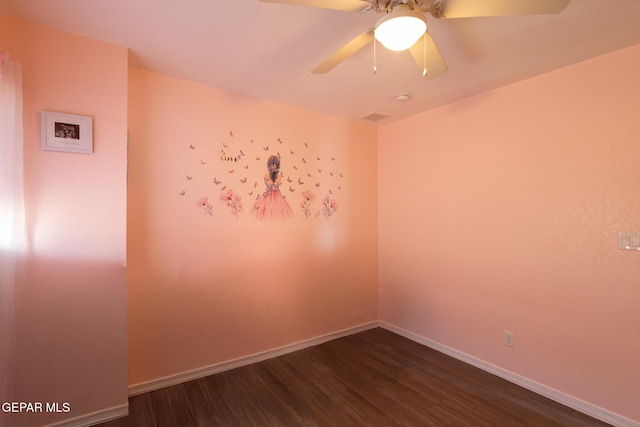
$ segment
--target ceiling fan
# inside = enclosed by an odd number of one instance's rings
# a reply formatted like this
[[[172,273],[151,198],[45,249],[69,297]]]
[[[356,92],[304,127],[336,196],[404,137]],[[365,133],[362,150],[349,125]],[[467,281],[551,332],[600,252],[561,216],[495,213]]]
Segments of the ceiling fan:
[[[372,12],[385,14],[375,25],[350,41],[311,71],[314,75],[326,73],[375,39],[388,49],[399,51],[409,50],[415,62],[422,71],[425,78],[430,79],[445,73],[448,69],[437,48],[427,28],[425,13],[429,13],[435,18],[440,19],[544,14],[556,14],[564,10],[571,0],[434,0],[430,3],[419,0],[258,0],[264,2],[277,3],[356,12]]]

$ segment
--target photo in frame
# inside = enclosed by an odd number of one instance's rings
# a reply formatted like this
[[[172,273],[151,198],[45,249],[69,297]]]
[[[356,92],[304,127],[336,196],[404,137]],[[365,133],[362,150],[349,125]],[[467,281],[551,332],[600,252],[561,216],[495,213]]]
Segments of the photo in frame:
[[[92,117],[88,116],[75,115],[48,111],[41,111],[41,150],[56,151],[74,153],[89,154],[93,154],[93,140]]]

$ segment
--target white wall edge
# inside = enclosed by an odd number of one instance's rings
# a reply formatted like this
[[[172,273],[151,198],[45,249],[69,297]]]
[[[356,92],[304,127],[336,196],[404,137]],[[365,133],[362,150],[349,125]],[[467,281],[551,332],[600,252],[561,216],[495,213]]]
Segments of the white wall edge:
[[[615,413],[591,404],[519,375],[439,343],[380,320],[379,326],[394,333],[476,367],[536,393],[597,419],[617,427],[640,427],[639,423]]]
[[[379,321],[374,321],[363,324],[306,340],[304,340],[262,352],[215,364],[146,382],[135,384],[128,387],[129,396],[133,396],[144,393],[153,391],[215,374],[280,356],[333,340],[355,334],[361,332],[379,327]]]
[[[107,422],[119,418],[127,416],[129,407],[127,403],[103,410],[84,415],[52,424],[47,425],[47,427],[89,427],[98,424]]]

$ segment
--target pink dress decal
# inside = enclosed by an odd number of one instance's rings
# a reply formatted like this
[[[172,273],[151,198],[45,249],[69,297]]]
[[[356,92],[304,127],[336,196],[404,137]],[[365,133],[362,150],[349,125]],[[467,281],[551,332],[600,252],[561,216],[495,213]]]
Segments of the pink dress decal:
[[[262,221],[281,221],[293,217],[293,211],[283,195],[281,193],[279,188],[283,177],[280,171],[280,158],[276,156],[270,156],[267,162],[269,173],[265,174],[264,180],[266,187],[266,191],[257,197],[250,212],[251,215]]]

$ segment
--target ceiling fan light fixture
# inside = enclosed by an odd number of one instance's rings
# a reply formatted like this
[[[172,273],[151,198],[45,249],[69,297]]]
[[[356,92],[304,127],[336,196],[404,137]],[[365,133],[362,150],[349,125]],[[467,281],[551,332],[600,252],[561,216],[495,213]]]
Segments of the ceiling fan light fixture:
[[[375,38],[386,48],[390,50],[397,51],[405,50],[414,45],[425,32],[427,28],[426,19],[422,13],[406,8],[398,7],[380,19],[376,24],[374,32]]]

